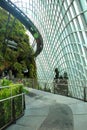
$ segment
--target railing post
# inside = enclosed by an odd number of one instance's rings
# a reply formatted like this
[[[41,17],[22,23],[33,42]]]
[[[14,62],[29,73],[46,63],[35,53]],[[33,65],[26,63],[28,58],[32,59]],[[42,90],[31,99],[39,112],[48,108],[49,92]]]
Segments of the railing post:
[[[56,83],[54,81],[53,83],[53,92],[55,95],[55,87]]]
[[[14,98],[12,98],[12,122],[15,123],[16,123],[16,116],[15,107]]]
[[[69,93],[69,88],[67,87],[67,97]],[[66,85],[68,86],[68,84]]]
[[[84,87],[84,100],[86,103],[86,87]]]
[[[45,92],[47,89],[46,86],[47,88],[47,83],[45,83],[44,90]]]
[[[32,80],[32,88],[34,88],[34,79],[30,79]]]
[[[22,114],[24,114],[25,106],[25,95],[26,94],[22,93]]]
[[[4,102],[0,102],[0,129],[5,123],[5,111],[3,105],[4,107]]]
[[[38,91],[40,89],[39,84],[38,82]]]
[[[25,94],[23,94],[23,98],[24,106],[24,111],[26,109],[25,100]]]

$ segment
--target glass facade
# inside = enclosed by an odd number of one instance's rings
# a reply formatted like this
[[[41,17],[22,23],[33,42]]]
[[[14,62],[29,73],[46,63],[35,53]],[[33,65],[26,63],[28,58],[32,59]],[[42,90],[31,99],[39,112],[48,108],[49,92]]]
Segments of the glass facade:
[[[78,81],[82,83],[80,84],[84,84],[84,79],[86,83],[87,73],[87,0],[10,0],[15,4],[28,16],[38,29],[42,36],[43,40],[43,49],[39,56],[36,59],[38,78],[41,79],[49,80],[53,80],[54,76],[54,72],[55,68],[58,68],[61,76],[65,70],[68,74],[69,80],[72,82],[77,80]]]

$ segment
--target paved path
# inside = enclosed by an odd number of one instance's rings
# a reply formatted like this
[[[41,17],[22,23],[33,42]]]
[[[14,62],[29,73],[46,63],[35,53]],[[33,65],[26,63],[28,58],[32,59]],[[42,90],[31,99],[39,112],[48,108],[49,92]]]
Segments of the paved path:
[[[66,105],[60,104],[56,103],[58,104],[52,104],[54,105],[50,106],[48,114],[46,118],[42,124],[41,125],[39,129],[40,130],[73,130],[73,119],[72,112],[68,106]]]
[[[6,130],[83,130],[87,130],[87,126],[86,123],[87,119],[87,115],[85,115],[85,119],[86,119],[85,123],[81,123],[81,117],[84,118],[84,110],[82,110],[84,103],[85,105],[85,110],[87,113],[87,104],[85,104],[85,103],[75,99],[73,99],[66,97],[54,94],[47,93],[45,92],[32,89],[29,89],[30,93],[30,95],[26,96],[26,108],[24,116],[18,120],[17,120],[16,124],[14,124],[7,128]],[[80,109],[76,110],[78,108],[78,104],[81,108],[81,111]],[[77,118],[80,117],[80,120]],[[80,127],[78,126],[80,125]],[[80,121],[80,124],[79,123]]]

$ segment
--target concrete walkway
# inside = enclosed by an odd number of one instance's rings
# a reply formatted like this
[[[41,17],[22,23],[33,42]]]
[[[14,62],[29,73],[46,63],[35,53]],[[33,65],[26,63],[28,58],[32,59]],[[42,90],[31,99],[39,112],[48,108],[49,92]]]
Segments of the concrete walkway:
[[[26,98],[26,108],[24,116],[16,121],[16,124],[14,124],[7,128],[6,130],[87,130],[87,103],[74,99],[59,95],[49,93],[33,89],[27,88],[30,92],[30,95],[27,95]]]

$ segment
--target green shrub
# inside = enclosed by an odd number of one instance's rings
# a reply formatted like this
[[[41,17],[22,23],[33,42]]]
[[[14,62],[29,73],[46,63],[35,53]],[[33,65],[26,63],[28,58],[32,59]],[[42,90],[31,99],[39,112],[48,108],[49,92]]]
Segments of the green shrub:
[[[17,84],[19,83],[15,84],[10,84],[10,86],[12,90],[12,94],[13,96],[19,94],[21,94],[23,91],[23,84]]]
[[[2,127],[4,125],[10,120],[11,114],[10,109],[11,111],[11,101],[9,100],[1,102],[0,103],[0,120],[1,124],[0,122],[0,127]],[[0,100],[3,99],[4,99],[10,96],[11,95],[9,89],[5,88],[7,89],[2,89],[0,92]]]
[[[9,88],[3,88],[5,89],[1,89],[0,92],[0,100],[3,99],[7,98],[11,96],[11,92]]]
[[[1,83],[2,83],[3,86],[5,86],[9,85],[9,88],[4,88],[0,90],[0,100],[10,97],[11,95],[14,96],[22,93],[23,91],[24,93],[23,84],[13,84],[12,81],[8,81],[7,79],[3,79]],[[0,103],[0,129],[2,127],[10,121],[11,121],[11,116],[12,110],[11,112],[12,105],[13,104],[11,104],[13,99],[11,99],[1,102]],[[22,96],[17,96],[19,97],[15,97],[14,100],[15,116],[16,118],[20,116],[22,113]],[[12,91],[12,95],[11,93]]]
[[[12,81],[5,78],[4,77],[1,81],[1,86],[9,86],[12,82]]]
[[[29,94],[29,91],[24,88],[23,87],[23,91],[25,94]]]

